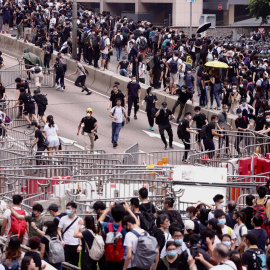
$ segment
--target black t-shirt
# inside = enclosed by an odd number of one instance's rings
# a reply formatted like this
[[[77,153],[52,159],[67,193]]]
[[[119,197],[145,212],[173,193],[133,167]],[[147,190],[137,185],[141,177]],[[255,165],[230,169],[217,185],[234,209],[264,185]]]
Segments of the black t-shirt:
[[[198,47],[202,45],[201,39],[200,41],[199,39],[195,41],[195,45],[198,46]],[[200,53],[200,48],[196,48],[195,46],[195,53]]]
[[[263,130],[264,125],[266,124],[266,120],[265,117],[261,117],[257,116],[256,118],[255,131],[258,131]]]
[[[129,92],[128,96],[131,97],[138,97],[138,90],[141,89],[140,84],[136,83],[133,83],[129,82],[127,86],[128,90],[129,88]]]
[[[36,267],[39,267],[39,270],[41,269],[41,265],[42,265],[40,256],[37,252],[31,251],[27,251],[24,256],[28,256],[32,257],[35,263]]]
[[[249,121],[247,117],[244,116],[240,118],[237,118],[235,121],[236,128],[240,127],[241,128],[246,129],[248,124],[249,124]]]
[[[1,90],[0,88],[0,98],[3,98],[5,91],[5,87],[3,85]]]
[[[189,128],[189,122],[188,120],[184,118],[182,121],[183,138],[183,139],[187,140],[190,139],[190,133],[185,130],[188,128]]]
[[[235,63],[229,63],[231,64],[227,64],[229,65],[228,72],[228,77],[233,77],[237,75],[236,70],[237,68]]]
[[[118,93],[116,94],[113,92],[111,95],[109,100],[112,102],[112,108],[116,106],[116,99],[121,99],[121,105],[123,108],[124,104],[124,100],[125,96],[122,92],[118,91]]]
[[[23,19],[24,17],[24,15],[20,12],[19,14],[17,11],[16,16],[16,25],[19,25]]]
[[[186,104],[187,101],[193,97],[191,96],[193,96],[191,92],[187,91],[185,93],[181,91],[180,91],[178,100],[179,100],[181,103]]]
[[[196,121],[196,127],[199,128],[203,128],[201,127],[207,123],[205,123],[206,117],[204,113],[199,113],[201,114],[195,115],[194,114],[193,121]]]
[[[35,132],[35,138],[38,138],[39,139],[37,144],[38,148],[40,148],[44,146],[44,138],[41,131],[39,130],[41,129],[37,129]]]
[[[212,133],[212,130],[215,130],[215,123],[211,122],[210,122],[207,127],[206,134],[207,132],[207,139],[208,139],[212,140],[214,136]]]
[[[150,202],[146,203],[142,203],[139,205],[139,209],[140,211],[149,212],[151,211],[154,215],[156,212],[154,205]]]
[[[91,129],[92,131],[95,127],[95,123],[98,121],[93,117],[89,117],[91,118],[84,117],[83,119],[82,117],[81,123],[84,123],[84,129],[83,127],[84,132],[91,133]]]
[[[57,228],[58,228],[58,227],[61,217],[66,216],[66,213],[61,213],[61,214],[55,217],[53,221],[55,224]]]
[[[128,61],[124,62],[125,61],[121,61],[120,63],[119,61],[120,69],[124,69],[127,70],[129,63]]]
[[[174,270],[180,269],[181,261],[179,254],[178,257],[176,259],[173,263],[167,262],[169,266],[169,269]],[[160,259],[158,264],[157,266],[157,270],[168,270],[168,268],[164,263],[163,259]]]
[[[253,207],[247,207],[243,209],[242,208],[241,212],[245,213],[246,217],[246,219],[245,224],[248,230],[252,230],[254,228],[251,222],[251,220],[253,217]]]
[[[159,252],[161,252],[163,248],[164,247],[166,242],[165,233],[161,230],[156,227],[153,231],[152,234],[152,236],[156,238],[158,245],[160,248],[159,247]]]
[[[147,95],[146,95],[144,99],[146,102],[146,110],[152,110],[150,109],[155,108],[155,103],[152,101],[156,101],[157,99],[156,95],[151,95],[153,96]]]
[[[26,94],[28,93],[25,92],[21,94],[20,95],[18,99],[19,101],[23,102],[25,106],[29,107],[34,106],[34,103],[30,103],[29,104],[28,99]]]
[[[242,255],[242,264],[243,266],[248,265],[248,269],[251,270],[256,270],[260,268],[261,267],[257,265],[257,255],[263,254],[265,253],[261,250],[257,248],[249,248],[249,249],[245,251]]]
[[[29,85],[30,84],[26,81],[22,81],[22,85],[20,85],[16,84],[16,89],[20,89],[22,86],[24,89],[28,89],[28,93],[31,93]]]
[[[159,116],[158,116],[160,120],[159,121],[159,125],[166,126],[170,126],[169,117],[169,116],[173,115],[172,114],[171,110],[167,109],[166,108],[166,112],[164,109],[161,109],[160,112]]]

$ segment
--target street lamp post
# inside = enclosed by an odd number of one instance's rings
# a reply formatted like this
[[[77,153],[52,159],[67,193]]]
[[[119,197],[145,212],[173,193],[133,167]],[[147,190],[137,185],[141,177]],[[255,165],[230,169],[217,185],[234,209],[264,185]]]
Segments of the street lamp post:
[[[77,57],[77,1],[75,0],[73,0],[72,7],[72,27],[73,25],[72,34],[72,57],[73,59]]]

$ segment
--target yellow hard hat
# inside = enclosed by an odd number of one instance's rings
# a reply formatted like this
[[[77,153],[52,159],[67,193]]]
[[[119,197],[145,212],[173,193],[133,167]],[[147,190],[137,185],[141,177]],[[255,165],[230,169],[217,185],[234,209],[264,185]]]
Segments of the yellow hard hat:
[[[87,114],[88,112],[93,113],[93,112],[92,108],[87,108],[86,110]]]

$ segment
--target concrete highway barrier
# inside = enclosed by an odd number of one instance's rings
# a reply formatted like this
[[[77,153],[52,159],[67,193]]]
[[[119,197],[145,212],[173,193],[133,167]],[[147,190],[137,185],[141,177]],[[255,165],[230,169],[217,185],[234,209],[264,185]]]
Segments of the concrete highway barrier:
[[[130,79],[123,76],[118,75],[113,72],[108,70],[104,71],[97,69],[92,66],[84,65],[84,67],[88,70],[89,74],[86,79],[86,85],[87,87],[102,93],[106,95],[110,95],[110,92],[113,88],[114,82],[117,81],[121,84],[119,88],[124,94],[126,93],[127,85],[130,81]],[[14,56],[18,57],[18,58],[22,56],[24,48],[29,48],[29,51],[37,55],[42,59],[44,58],[44,53],[39,47],[35,46],[31,43],[25,43],[21,40],[17,40],[17,39],[8,35],[0,34],[0,50]],[[166,101],[169,109],[173,109],[172,108],[177,98],[176,96],[170,96],[157,91],[154,91],[158,99],[157,107],[159,107],[163,101]],[[67,70],[66,75],[70,74],[76,70],[76,65],[75,61],[66,56],[63,57],[66,59],[67,65]],[[212,114],[217,114],[221,111],[201,109],[202,111],[207,117],[210,122]],[[195,101],[193,105],[189,104],[190,100],[186,105],[182,115],[183,116],[185,112],[189,111],[193,113],[194,111],[194,107],[198,105]],[[141,101],[144,99],[148,86],[144,84],[140,84],[141,86]],[[229,113],[228,118],[228,122],[235,127],[235,122],[236,116]],[[52,64],[54,62],[58,52],[54,51],[52,58]],[[72,81],[77,79],[77,75],[71,76]],[[175,116],[177,116],[179,111],[179,105],[175,112]]]

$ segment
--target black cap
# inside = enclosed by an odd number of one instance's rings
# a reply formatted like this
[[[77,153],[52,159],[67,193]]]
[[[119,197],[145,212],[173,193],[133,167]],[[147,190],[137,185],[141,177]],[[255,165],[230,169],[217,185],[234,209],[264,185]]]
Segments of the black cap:
[[[58,212],[58,206],[54,203],[50,205],[47,210],[51,210],[56,212],[57,210]]]
[[[34,90],[34,94],[38,94],[40,92],[38,90]]]
[[[162,102],[161,106],[162,105],[163,106],[167,106],[167,102]]]

